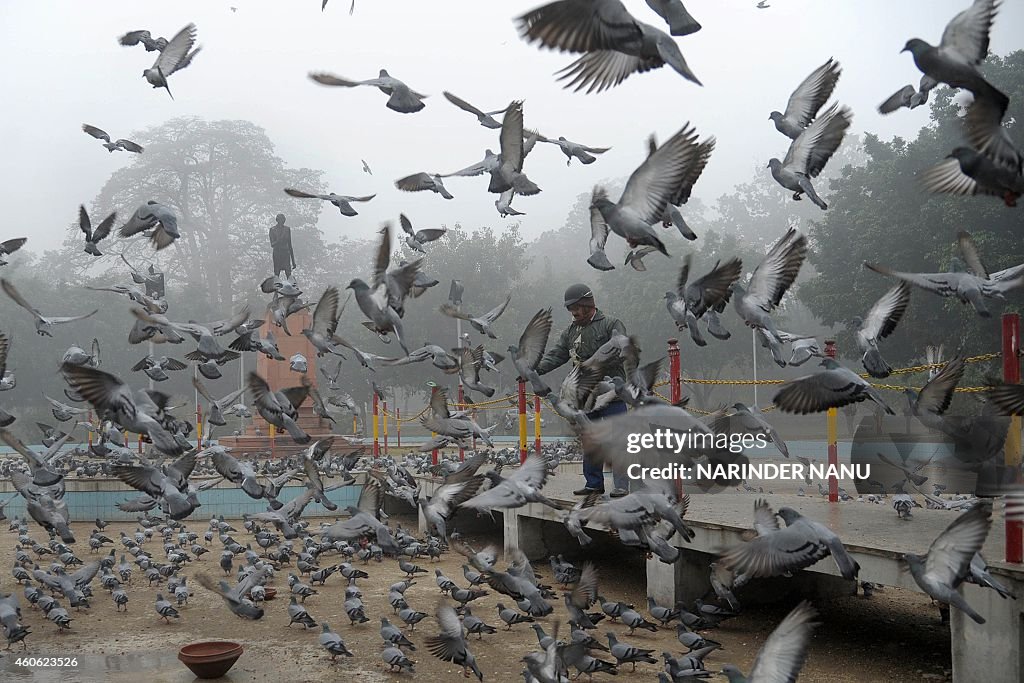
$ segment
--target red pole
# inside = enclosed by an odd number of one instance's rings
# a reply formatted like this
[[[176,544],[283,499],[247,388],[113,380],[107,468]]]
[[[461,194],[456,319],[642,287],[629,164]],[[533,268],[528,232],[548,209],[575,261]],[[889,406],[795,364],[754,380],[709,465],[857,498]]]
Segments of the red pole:
[[[465,401],[464,392],[464,388],[461,380],[458,384],[458,397],[459,409],[462,410],[465,408],[464,399]],[[460,442],[459,451],[459,458],[460,462],[465,460],[465,451],[463,447]]]
[[[535,453],[539,456],[541,455],[541,397],[534,395],[534,401],[535,423],[534,427],[535,439],[534,445],[535,449]]]
[[[835,472],[838,465],[838,456],[836,432],[836,424],[837,412],[835,408],[830,408],[827,412],[827,447],[829,470]],[[829,476],[828,489],[828,498],[830,503],[838,503],[838,479],[833,473]],[[832,359],[836,359],[836,347],[835,340],[825,340],[825,356]]]
[[[382,402],[383,412],[383,434],[384,450],[384,454],[387,455],[389,451],[388,446],[387,412],[387,403],[386,399]]]
[[[378,424],[379,415],[378,406],[378,397],[376,392],[374,390],[372,397],[372,408],[373,430],[373,448],[372,452],[374,458],[379,457]]]
[[[1017,384],[1021,382],[1020,352],[1020,315],[1016,313],[1008,313],[1002,315],[1002,353],[1004,382]],[[1024,560],[1024,522],[1007,519],[1005,523],[1005,562],[1019,564]],[[1012,417],[1004,451],[1004,465],[1016,469],[1016,482],[1020,482],[1021,446],[1021,423],[1019,417]]]
[[[397,447],[401,449],[401,425],[400,408],[396,408],[395,421],[396,425],[396,429]]]
[[[518,405],[519,427],[519,439],[520,461],[522,464],[527,459],[526,437],[526,398],[525,381],[521,380],[518,383]]]
[[[678,346],[678,339],[671,337],[668,341],[669,372],[670,376],[669,382],[670,388],[670,401],[674,404],[681,402],[681,367],[680,350]],[[681,501],[683,494],[683,479],[676,479],[676,492],[677,496]]]

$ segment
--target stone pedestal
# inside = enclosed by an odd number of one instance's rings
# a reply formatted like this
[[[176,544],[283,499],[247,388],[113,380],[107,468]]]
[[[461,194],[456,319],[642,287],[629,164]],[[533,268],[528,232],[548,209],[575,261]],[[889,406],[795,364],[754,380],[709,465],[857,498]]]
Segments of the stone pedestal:
[[[268,313],[259,332],[265,336],[268,330],[273,333],[280,353],[285,360],[281,361],[273,360],[261,353],[257,355],[256,372],[265,379],[273,391],[301,385],[303,374],[290,369],[289,359],[296,353],[302,354],[308,363],[306,375],[314,387],[318,387],[317,359],[316,349],[300,331],[312,325],[312,316],[307,308],[288,316],[288,326],[293,335],[286,335],[282,329],[275,326]],[[286,432],[278,432],[257,413],[254,408],[252,421],[243,435],[221,438],[218,442],[243,454],[256,451],[271,453],[271,457],[286,457],[304,451],[308,446],[295,443]],[[311,401],[308,397],[299,408],[298,425],[315,440],[337,435],[331,422],[314,415]],[[339,439],[335,442],[332,452],[338,454],[355,451],[357,447],[349,446]]]

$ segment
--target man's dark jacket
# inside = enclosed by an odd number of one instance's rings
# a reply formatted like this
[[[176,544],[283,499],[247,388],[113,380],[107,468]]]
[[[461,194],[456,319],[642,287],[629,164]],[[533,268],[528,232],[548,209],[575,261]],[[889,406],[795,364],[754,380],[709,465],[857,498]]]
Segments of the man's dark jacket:
[[[606,317],[598,308],[590,323],[583,327],[574,322],[561,334],[554,346],[549,349],[535,370],[542,375],[559,367],[570,360],[574,360],[574,365],[589,359],[601,346],[609,341],[614,334],[626,335],[625,327],[621,321],[615,318]],[[611,377],[617,376],[626,379],[621,359],[608,364],[605,374]],[[573,349],[577,353],[573,358]]]

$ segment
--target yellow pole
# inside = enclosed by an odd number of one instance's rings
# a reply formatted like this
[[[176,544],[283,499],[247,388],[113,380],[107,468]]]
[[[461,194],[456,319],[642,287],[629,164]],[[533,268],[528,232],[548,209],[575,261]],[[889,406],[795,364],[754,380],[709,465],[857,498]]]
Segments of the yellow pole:
[[[197,435],[197,445],[201,445],[202,443],[203,429],[203,425],[202,421],[198,421],[196,425]]]
[[[535,448],[536,454],[539,456],[541,452],[540,445],[541,447],[541,399],[539,396],[535,396],[535,415],[534,426]]]
[[[357,432],[357,417],[354,413],[352,418],[353,420],[352,434],[355,435]]]
[[[378,412],[374,412],[372,418],[372,432],[374,443],[378,443],[379,435],[379,417],[377,413]]]
[[[388,454],[388,426],[387,419],[388,415],[387,410],[387,403],[388,402],[384,401],[383,414],[383,422],[382,426],[383,430],[384,454]]]

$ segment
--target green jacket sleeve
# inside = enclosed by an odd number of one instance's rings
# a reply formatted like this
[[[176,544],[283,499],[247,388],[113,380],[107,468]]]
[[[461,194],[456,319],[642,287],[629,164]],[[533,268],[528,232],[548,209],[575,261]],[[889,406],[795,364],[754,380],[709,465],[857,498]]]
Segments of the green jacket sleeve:
[[[569,361],[568,341],[568,328],[562,332],[555,346],[547,351],[538,364],[536,370],[539,375],[545,374],[559,367]]]

